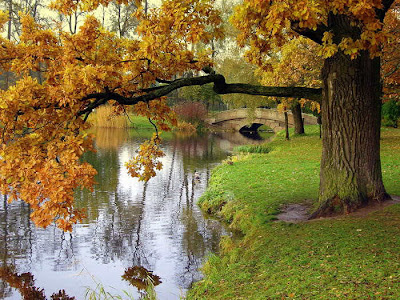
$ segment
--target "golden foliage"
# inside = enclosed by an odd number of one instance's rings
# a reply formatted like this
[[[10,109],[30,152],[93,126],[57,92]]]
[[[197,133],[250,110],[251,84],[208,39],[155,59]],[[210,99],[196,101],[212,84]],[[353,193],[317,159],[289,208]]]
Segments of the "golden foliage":
[[[261,75],[261,84],[268,86],[292,86],[321,87],[321,82],[320,75],[323,62],[322,58],[317,54],[319,46],[310,40],[303,37],[289,38],[287,42],[278,49],[275,49],[269,60],[270,67],[267,71],[262,68],[257,69],[255,74]],[[312,110],[320,112],[320,107],[317,102],[306,99],[280,98],[279,103],[277,107],[279,111],[283,112],[288,110],[295,103],[300,102],[303,107],[308,101]],[[275,96],[271,98],[277,100]]]
[[[93,151],[93,137],[86,133],[90,126],[81,112],[95,101],[90,95],[111,91],[127,97],[141,95],[142,90],[154,86],[157,78],[168,80],[189,70],[199,70],[211,62],[207,56],[208,50],[188,50],[188,43],[206,42],[221,35],[219,12],[213,10],[211,1],[163,1],[162,6],[145,15],[139,11],[137,16],[142,21],[135,39],[119,38],[113,33],[106,31],[94,16],[88,16],[76,34],[64,33],[57,25],[53,31],[37,24],[31,16],[21,15],[21,33],[19,41],[10,41],[0,36],[0,66],[2,71],[11,71],[18,80],[16,84],[0,92],[0,192],[9,195],[9,201],[20,199],[30,204],[32,209],[31,217],[37,226],[45,227],[54,222],[64,230],[72,230],[72,225],[84,218],[84,212],[75,208],[73,196],[75,189],[92,188],[96,171],[92,166],[79,160],[84,152]],[[146,181],[156,173],[152,168],[162,168],[157,158],[163,155],[159,148],[159,138],[154,138],[143,145],[135,168],[133,159],[129,166],[130,173]],[[175,116],[166,104],[164,98],[147,103],[141,102],[134,107],[137,113],[154,120],[161,130],[169,130],[176,122]],[[51,7],[65,14],[71,13],[76,9],[91,10],[100,5],[108,5],[111,0],[59,0],[53,2]],[[121,114],[124,108],[107,97],[103,104],[110,102],[116,115]],[[8,14],[0,13],[0,24],[6,25]],[[40,72],[43,78],[40,83],[31,72]],[[127,0],[121,0],[117,3],[127,3]]]
[[[337,16],[341,16],[348,19],[350,31],[338,33],[336,36],[333,31],[325,31],[322,41],[322,45],[318,53],[325,58],[331,57],[340,50],[352,58],[356,58],[361,51],[368,50],[372,58],[380,53],[381,47],[391,35],[384,28],[382,23],[377,16],[376,11],[383,8],[382,1],[378,0],[365,0],[361,1],[343,0],[326,1],[322,0],[311,1],[303,0],[284,0],[278,1],[244,0],[243,4],[237,6],[232,21],[239,30],[238,40],[239,44],[249,46],[246,56],[250,62],[268,68],[268,53],[275,47],[279,47],[286,43],[288,34],[293,35],[292,27],[293,23],[301,30],[308,29],[314,31],[328,25],[328,19]],[[358,38],[353,32],[360,32]]]
[[[186,136],[194,134],[197,131],[195,126],[192,124],[184,121],[180,121],[176,124],[178,125],[174,128],[178,131],[181,132]]]
[[[148,181],[152,177],[156,176],[156,170],[161,170],[163,165],[159,159],[164,156],[165,156],[164,152],[160,148],[161,140],[157,134],[154,134],[151,140],[144,142],[139,148],[137,156],[133,158],[125,164],[128,170],[128,172],[132,177],[136,177],[142,181]]]

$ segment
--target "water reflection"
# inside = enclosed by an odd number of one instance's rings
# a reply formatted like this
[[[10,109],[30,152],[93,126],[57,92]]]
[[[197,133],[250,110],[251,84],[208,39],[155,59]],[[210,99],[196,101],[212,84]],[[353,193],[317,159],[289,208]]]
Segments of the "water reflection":
[[[19,291],[21,297],[25,300],[47,300],[44,290],[40,288],[35,286],[35,282],[34,277],[30,272],[19,274],[16,271],[14,266],[7,266],[3,267],[0,267],[0,278],[2,282],[6,283],[11,287]],[[64,290],[61,290],[57,293],[53,293],[51,297],[52,300],[75,300],[75,297],[68,296]],[[5,296],[5,294],[0,294],[0,296]]]
[[[212,168],[224,158],[233,146],[250,142],[237,134],[206,135],[199,137],[180,137],[166,136],[162,145],[166,155],[163,159],[164,169],[146,184],[130,177],[127,173],[124,164],[135,152],[141,142],[151,136],[152,132],[144,132],[108,129],[96,133],[97,152],[86,154],[85,159],[95,166],[98,171],[97,180],[98,184],[92,193],[85,190],[76,192],[76,203],[87,210],[87,219],[81,224],[77,225],[72,233],[64,233],[53,226],[43,229],[38,229],[31,223],[29,206],[21,201],[8,204],[5,198],[0,203],[0,266],[6,268],[15,265],[19,272],[34,274],[36,285],[47,291],[63,290],[79,299],[84,299],[87,286],[93,290],[99,282],[107,289],[119,291],[128,291],[139,298],[140,293],[133,291],[129,283],[121,278],[126,269],[136,266],[151,270],[161,278],[162,283],[155,287],[160,300],[178,299],[194,281],[200,279],[201,275],[198,270],[201,265],[203,257],[210,251],[217,252],[220,236],[226,233],[218,222],[204,218],[196,204],[197,199],[204,192]],[[20,299],[20,295],[3,280],[0,284],[0,299]]]
[[[122,276],[122,278],[126,281],[128,281],[131,285],[136,287],[139,291],[145,291],[151,286],[155,287],[161,283],[161,278],[145,268],[141,266],[134,266],[134,267],[127,268]]]
[[[264,143],[271,138],[274,134],[262,132],[257,131],[257,132],[248,133],[242,132],[243,133],[237,132],[218,132],[214,134],[214,138],[216,143],[216,147],[225,151],[230,152],[234,148],[241,145],[248,144],[259,144]]]

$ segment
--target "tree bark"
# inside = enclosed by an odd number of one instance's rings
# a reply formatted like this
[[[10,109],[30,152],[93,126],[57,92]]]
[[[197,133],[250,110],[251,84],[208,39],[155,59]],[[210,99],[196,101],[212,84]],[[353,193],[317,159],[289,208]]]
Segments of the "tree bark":
[[[292,106],[291,109],[292,114],[294,122],[294,130],[295,134],[303,134],[305,133],[304,128],[304,124],[302,116],[302,112],[300,103],[297,102],[297,103]]]
[[[289,132],[288,116],[288,115],[287,111],[284,112],[285,122],[285,136],[286,140],[289,140],[290,139]]]
[[[350,57],[340,52],[325,61],[322,72],[323,85],[322,110],[322,131],[323,147],[320,176],[320,207],[311,217],[316,217],[342,213],[349,213],[373,201],[380,202],[389,198],[385,190],[382,179],[380,156],[381,97],[380,72],[380,58],[371,59],[368,52],[362,52],[357,59],[350,59]]]
[[[322,119],[321,114],[318,114],[317,119],[317,123],[319,126],[319,137],[321,140],[322,136]]]

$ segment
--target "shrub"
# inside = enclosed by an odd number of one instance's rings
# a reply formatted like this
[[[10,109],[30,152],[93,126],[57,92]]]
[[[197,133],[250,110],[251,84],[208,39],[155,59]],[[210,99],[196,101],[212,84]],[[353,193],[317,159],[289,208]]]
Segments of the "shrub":
[[[191,123],[197,127],[202,125],[204,122],[207,116],[207,110],[204,104],[200,102],[184,102],[174,106],[173,110],[174,110],[180,120],[183,121]]]
[[[398,120],[400,119],[400,104],[398,101],[394,100],[390,100],[382,104],[382,125],[387,126],[393,127],[397,128],[398,124]]]
[[[196,131],[196,127],[190,123],[183,121],[179,121],[176,127],[175,128],[176,130],[184,132],[190,134],[194,134]]]

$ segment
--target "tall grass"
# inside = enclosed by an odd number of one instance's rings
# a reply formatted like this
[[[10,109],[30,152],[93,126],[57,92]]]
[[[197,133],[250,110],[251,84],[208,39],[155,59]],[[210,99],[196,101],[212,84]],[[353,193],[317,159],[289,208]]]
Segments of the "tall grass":
[[[94,289],[90,288],[87,288],[86,292],[85,297],[86,300],[134,300],[134,297],[128,293],[129,292],[124,291],[124,296],[118,295],[113,294],[106,290],[103,285],[99,283]]]
[[[113,107],[109,105],[105,105],[97,108],[96,109],[91,120],[92,124],[96,127],[105,128],[127,128],[129,127],[129,123],[127,117],[124,115],[115,115],[115,113]]]
[[[271,151],[270,147],[264,144],[260,145],[244,145],[236,147],[234,149],[235,152],[255,153],[268,153]]]
[[[96,127],[94,130],[95,138],[96,136],[95,142],[98,148],[103,149],[117,149],[128,139],[129,135],[129,130],[115,130],[115,128],[104,128]]]
[[[122,291],[123,295],[117,294],[113,294],[105,289],[105,287],[99,282],[94,289],[87,287],[85,295],[85,300],[135,300],[131,294],[124,290]],[[140,298],[136,300],[153,300],[157,300],[157,294],[156,294],[154,282],[152,278],[148,276],[146,282],[147,286],[145,291],[141,293]]]
[[[140,116],[130,113],[120,115],[116,115],[112,106],[107,105],[96,108],[97,109],[90,115],[89,120],[94,127],[101,128],[133,128],[143,130],[154,130],[154,127],[146,117]]]

